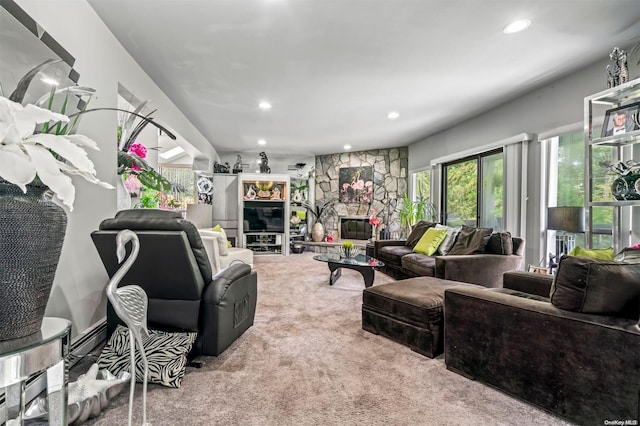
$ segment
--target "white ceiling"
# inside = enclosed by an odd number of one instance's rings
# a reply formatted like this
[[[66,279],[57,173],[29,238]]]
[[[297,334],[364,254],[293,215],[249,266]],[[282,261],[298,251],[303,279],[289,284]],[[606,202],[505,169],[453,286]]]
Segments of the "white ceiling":
[[[315,155],[340,152],[347,143],[355,150],[407,145],[597,60],[606,58],[615,45],[628,46],[640,37],[640,0],[222,0],[87,0],[131,55],[219,152],[257,152]],[[501,33],[504,26],[516,18],[531,18],[532,26],[522,33],[508,36]],[[258,110],[257,103],[265,98],[273,104],[271,111]],[[401,113],[395,122],[385,118],[392,109]],[[257,139],[267,139],[267,146],[257,146]]]

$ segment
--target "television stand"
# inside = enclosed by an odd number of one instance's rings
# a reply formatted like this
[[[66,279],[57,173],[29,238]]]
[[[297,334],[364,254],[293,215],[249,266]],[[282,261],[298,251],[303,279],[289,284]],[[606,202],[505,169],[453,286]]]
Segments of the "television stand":
[[[281,254],[285,253],[285,249],[284,245],[286,241],[285,234],[283,233],[259,232],[250,232],[244,234],[244,247],[253,251],[255,255],[270,254]]]

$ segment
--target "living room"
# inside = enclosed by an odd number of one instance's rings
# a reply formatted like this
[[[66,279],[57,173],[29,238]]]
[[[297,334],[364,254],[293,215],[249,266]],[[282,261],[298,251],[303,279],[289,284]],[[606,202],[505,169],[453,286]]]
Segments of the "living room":
[[[527,241],[522,269],[530,265],[546,265],[549,250],[545,219],[549,196],[545,187],[549,182],[553,139],[575,134],[584,135],[584,98],[607,89],[607,65],[611,64],[609,54],[615,45],[631,53],[639,35],[637,3],[620,2],[627,12],[608,15],[600,19],[618,29],[612,34],[599,34],[607,41],[597,47],[597,54],[584,61],[580,58],[558,59],[556,67],[549,71],[555,78],[544,81],[543,76],[514,79],[508,75],[497,75],[492,84],[515,88],[510,96],[501,100],[492,100],[473,112],[458,113],[443,106],[438,110],[422,111],[422,115],[457,117],[456,124],[449,124],[430,133],[416,134],[414,138],[398,146],[375,147],[363,142],[360,146],[354,145],[353,152],[362,152],[370,149],[407,147],[407,182],[417,173],[432,169],[432,194],[438,211],[442,211],[440,186],[442,182],[433,171],[445,164],[500,148],[504,150],[506,203],[503,228]],[[206,123],[194,121],[189,110],[179,108],[175,99],[162,89],[162,82],[153,80],[119,42],[95,10],[101,7],[120,8],[123,14],[127,6],[119,1],[106,6],[100,2],[43,2],[35,0],[17,0],[17,4],[77,60],[73,67],[80,73],[80,83],[93,87],[97,94],[90,106],[97,108],[117,107],[117,85],[124,85],[140,98],[151,99],[157,120],[167,125],[194,148],[194,162],[204,162],[209,170],[216,161],[233,163],[238,152],[216,146],[216,141],[204,135],[202,128],[215,127],[217,118],[213,117]],[[68,223],[65,240],[46,312],[46,316],[66,318],[72,322],[72,342],[94,336],[85,345],[88,350],[99,343],[92,332],[102,327],[106,311],[105,286],[107,279],[101,260],[89,236],[105,218],[113,218],[117,211],[116,198],[113,192],[74,178],[76,200],[72,211],[67,211]],[[99,142],[100,150],[89,154],[100,180],[114,184],[118,176],[115,168],[116,148],[110,141],[116,140],[117,113],[105,111],[84,116],[79,131]],[[259,151],[269,153],[273,173],[286,173],[286,166],[300,162],[315,163],[316,154],[270,151],[274,145],[269,140],[267,146],[242,150],[243,159],[256,158]],[[452,67],[465,68],[467,77],[458,81],[460,85],[479,84],[468,76],[481,64],[481,56],[459,57],[455,51],[442,50],[428,55],[451,56]],[[575,32],[581,37],[593,30],[577,20],[567,23],[567,33]],[[290,258],[261,258],[260,271],[267,275],[269,265],[296,259]],[[637,50],[634,57],[630,54],[628,64],[631,80],[639,76]],[[525,410],[520,406],[507,405],[493,420],[506,422],[508,409]],[[395,362],[391,350],[386,346],[381,351],[391,364]],[[339,155],[345,152],[341,147],[318,155]],[[637,226],[632,226],[634,243],[640,241]],[[583,7],[603,8],[607,2],[596,2]],[[233,372],[233,359],[229,358],[225,371]],[[337,417],[327,417],[325,423],[340,423]],[[469,382],[474,391],[479,391],[479,383]],[[448,419],[450,423],[465,423],[464,419]],[[400,111],[399,121],[408,116],[408,112]],[[403,359],[416,355],[402,346],[410,355],[402,354]],[[345,275],[346,291],[353,291]],[[565,2],[565,8],[578,6],[573,2]],[[400,423],[401,417],[394,417],[390,423]],[[162,424],[162,419],[150,418],[153,423]],[[413,360],[411,366],[420,366],[422,361]],[[376,274],[377,279],[387,280],[383,274]],[[11,90],[2,81],[5,94]],[[566,35],[567,43],[571,43],[573,35]],[[126,412],[126,400],[119,410]],[[504,67],[508,67],[509,58],[504,58]],[[309,422],[322,423],[321,417]],[[502,27],[494,29],[495,38]],[[543,411],[532,411],[537,415],[544,415]],[[255,424],[266,419],[253,419]],[[283,366],[291,360],[282,359]],[[429,97],[429,92],[418,96]]]

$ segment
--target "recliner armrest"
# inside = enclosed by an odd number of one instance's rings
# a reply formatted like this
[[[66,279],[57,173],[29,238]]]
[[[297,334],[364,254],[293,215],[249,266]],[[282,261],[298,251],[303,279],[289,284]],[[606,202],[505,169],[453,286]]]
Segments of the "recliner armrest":
[[[210,284],[206,287],[202,298],[208,303],[217,303],[221,301],[226,293],[233,284],[233,283],[253,273],[249,265],[242,263],[237,263],[229,266],[213,276]]]

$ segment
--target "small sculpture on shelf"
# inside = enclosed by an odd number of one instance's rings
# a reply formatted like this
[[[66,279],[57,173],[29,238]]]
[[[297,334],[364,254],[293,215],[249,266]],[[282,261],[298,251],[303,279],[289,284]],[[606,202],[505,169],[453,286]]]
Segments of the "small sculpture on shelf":
[[[233,167],[233,169],[232,171],[234,174],[241,173],[243,172],[242,161],[241,155],[239,153],[237,156],[237,159]]]
[[[607,168],[608,172],[617,176],[611,184],[611,192],[615,199],[619,201],[630,200],[640,200],[640,164],[630,160],[629,161],[616,164],[610,161],[604,161],[599,163],[600,166]]]
[[[627,61],[627,55],[625,51],[615,46],[613,50],[609,56],[611,61],[613,61],[613,68],[610,64],[606,66],[607,72],[607,85],[609,89],[629,81],[629,73]]]
[[[225,161],[224,165],[216,161],[214,163],[213,169],[214,173],[229,173],[230,167],[229,163]]]
[[[260,165],[260,173],[271,173],[271,169],[268,164],[268,159],[266,154],[264,151],[259,153],[260,159],[259,158],[258,162]]]

